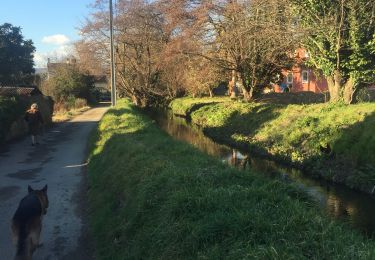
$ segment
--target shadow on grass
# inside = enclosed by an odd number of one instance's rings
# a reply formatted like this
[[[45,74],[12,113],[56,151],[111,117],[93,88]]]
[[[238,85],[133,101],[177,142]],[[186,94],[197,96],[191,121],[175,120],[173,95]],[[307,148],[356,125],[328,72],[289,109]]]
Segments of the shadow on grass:
[[[125,108],[119,108],[121,109],[115,108],[111,108],[111,110],[110,108],[106,114],[108,115],[121,116],[125,114],[129,114],[133,112],[129,109]]]
[[[323,94],[319,93],[307,92],[290,92],[288,93],[274,93],[262,94],[257,98],[254,100],[257,102],[267,103],[274,104],[311,104],[324,103],[326,99],[326,98]]]
[[[332,147],[332,155],[330,156],[322,153],[320,157],[313,158],[309,161],[310,167],[319,172],[324,176],[336,182],[344,183],[348,186],[371,194],[375,194],[375,137],[374,133],[375,125],[375,112],[365,117],[363,121],[354,124],[342,129],[339,138],[329,145]],[[314,162],[320,162],[317,164]]]
[[[242,149],[249,149],[250,145],[249,141],[259,130],[264,124],[272,120],[277,118],[280,114],[279,110],[286,106],[282,105],[275,105],[263,104],[253,108],[249,113],[243,114],[238,113],[237,111],[231,114],[231,116],[226,121],[225,125],[218,127],[208,127],[203,129],[204,133],[208,136],[221,143],[229,144],[230,145]],[[235,135],[241,138],[241,140],[234,140],[233,135]],[[266,153],[265,148],[264,151],[258,151],[262,154]]]

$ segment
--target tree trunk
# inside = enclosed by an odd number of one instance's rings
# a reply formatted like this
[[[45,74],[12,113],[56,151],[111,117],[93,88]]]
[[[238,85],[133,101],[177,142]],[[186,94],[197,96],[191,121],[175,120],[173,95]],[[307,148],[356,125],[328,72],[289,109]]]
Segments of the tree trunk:
[[[353,78],[351,76],[347,82],[346,82],[344,86],[343,97],[345,103],[347,104],[351,104],[353,100],[353,96],[355,91],[355,83]]]
[[[342,88],[341,83],[341,74],[340,72],[336,70],[334,73],[334,76],[328,76],[327,79],[328,87],[330,95],[330,102],[332,102],[334,103],[339,101],[340,99],[341,93],[340,93]]]
[[[247,102],[250,102],[252,100],[253,96],[253,88],[250,88],[250,90],[248,90],[244,88],[243,91],[244,96],[244,100]]]
[[[139,105],[139,101],[135,94],[134,94],[131,96],[133,104],[137,106]]]
[[[236,82],[237,82],[236,71],[234,70],[232,70],[232,78],[230,86],[230,98],[233,99],[237,98],[237,92],[236,87],[237,89]]]
[[[214,95],[212,89],[209,89],[209,92],[210,98],[213,98]]]

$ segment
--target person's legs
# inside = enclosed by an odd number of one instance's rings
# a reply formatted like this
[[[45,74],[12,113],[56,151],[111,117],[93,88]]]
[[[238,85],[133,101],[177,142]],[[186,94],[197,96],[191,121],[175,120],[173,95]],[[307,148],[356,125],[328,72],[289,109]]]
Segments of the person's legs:
[[[32,145],[35,145],[36,143],[36,136],[35,135],[31,135],[32,143]]]

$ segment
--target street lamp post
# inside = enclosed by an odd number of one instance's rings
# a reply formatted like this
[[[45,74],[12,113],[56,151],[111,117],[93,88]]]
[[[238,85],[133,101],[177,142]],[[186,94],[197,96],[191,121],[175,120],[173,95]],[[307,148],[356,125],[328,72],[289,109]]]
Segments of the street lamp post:
[[[115,69],[115,58],[114,49],[113,30],[113,15],[112,0],[109,0],[110,18],[110,51],[111,71],[111,100],[112,106],[115,106],[116,104],[116,89],[115,78],[116,74]]]

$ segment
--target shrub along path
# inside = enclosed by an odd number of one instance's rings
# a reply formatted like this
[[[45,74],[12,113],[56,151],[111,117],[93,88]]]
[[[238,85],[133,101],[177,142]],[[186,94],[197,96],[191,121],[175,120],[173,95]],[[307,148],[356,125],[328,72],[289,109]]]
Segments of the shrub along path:
[[[116,108],[108,111],[91,140],[91,154],[89,165],[91,224],[96,241],[98,259],[282,259],[373,259],[375,255],[375,243],[345,225],[336,223],[324,216],[305,194],[282,182],[267,179],[255,174],[236,170],[184,143],[174,140],[159,129],[153,121],[140,113],[128,101],[122,100]]]
[[[203,127],[206,134],[217,141],[265,155],[277,160],[305,168],[306,172],[333,181],[343,183],[350,187],[371,193],[375,185],[375,135],[373,134],[375,125],[375,103],[366,103],[347,106],[342,104],[285,105],[258,103],[246,103],[227,101],[209,104],[207,99],[186,99],[176,99],[171,106],[173,112],[191,117],[192,122]],[[201,103],[198,109],[191,109]]]

